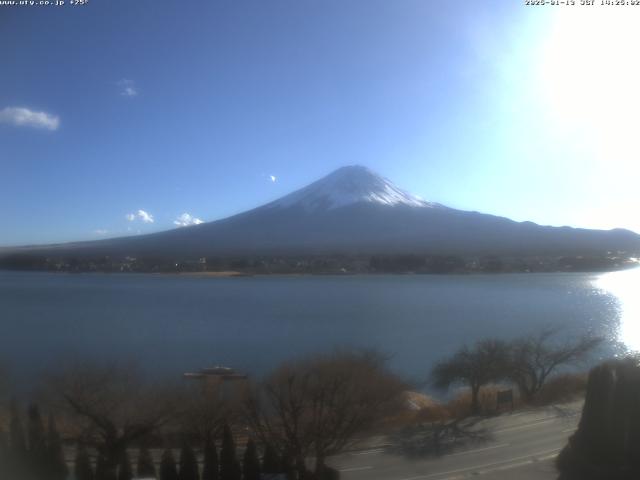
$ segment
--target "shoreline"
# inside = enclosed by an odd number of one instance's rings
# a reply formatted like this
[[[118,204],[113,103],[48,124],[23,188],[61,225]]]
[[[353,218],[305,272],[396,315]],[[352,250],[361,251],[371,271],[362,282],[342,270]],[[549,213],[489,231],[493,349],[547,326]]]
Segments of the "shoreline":
[[[568,270],[512,271],[495,272],[465,271],[439,273],[429,272],[309,272],[246,272],[230,270],[221,271],[167,272],[119,271],[99,271],[38,270],[6,269],[0,268],[0,272],[25,273],[42,273],[75,275],[79,274],[104,275],[146,275],[162,277],[226,278],[267,277],[351,277],[400,276],[458,276],[462,277],[469,276],[529,275],[550,274],[591,274],[595,275],[627,271],[640,268],[639,264],[635,264],[613,269],[591,270]]]

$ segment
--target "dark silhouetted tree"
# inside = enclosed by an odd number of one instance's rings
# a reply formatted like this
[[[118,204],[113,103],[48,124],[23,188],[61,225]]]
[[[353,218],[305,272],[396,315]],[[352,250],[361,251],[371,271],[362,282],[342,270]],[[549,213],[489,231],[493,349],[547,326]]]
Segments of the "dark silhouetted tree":
[[[56,424],[54,416],[51,413],[48,418],[47,441],[47,469],[49,473],[48,477],[52,480],[66,480],[69,472],[68,467],[65,460],[62,442]]]
[[[215,444],[212,440],[207,440],[205,444],[204,453],[204,462],[202,474],[202,480],[219,480],[219,464],[217,450]]]
[[[286,449],[282,456],[280,469],[282,473],[284,473],[287,479],[288,480],[295,480],[295,470],[292,458]]]
[[[464,346],[448,359],[437,364],[431,372],[432,383],[438,388],[447,388],[454,384],[460,384],[467,385],[471,391],[471,412],[475,414],[480,413],[479,394],[481,387],[492,381],[498,381],[506,376],[509,359],[509,347],[504,341],[490,339],[477,342],[473,347]]]
[[[112,467],[110,461],[101,453],[99,453],[97,459],[96,463],[95,476],[95,480],[117,480],[117,464],[115,469]]]
[[[620,360],[610,361],[595,367],[590,371],[584,403],[578,427],[556,459],[556,466],[560,473],[559,480],[635,480],[640,478],[640,457],[637,452],[640,436],[640,417],[638,407],[638,399],[640,395],[640,369],[637,356]]]
[[[24,459],[27,449],[22,421],[17,403],[15,401],[11,403],[10,410],[10,443],[11,453],[14,458],[19,458]]]
[[[131,463],[130,458],[126,450],[122,456],[118,469],[117,480],[133,480],[133,471]]]
[[[136,472],[138,478],[157,478],[157,474],[155,466],[152,458],[150,453],[148,449],[143,447],[139,450],[138,459]]]
[[[204,443],[217,437],[225,423],[232,421],[236,415],[241,402],[237,401],[225,390],[223,395],[223,386],[216,384],[207,384],[203,389],[201,385],[187,384],[179,391],[181,408],[176,419],[179,423],[184,433],[200,442]]]
[[[180,480],[199,480],[198,462],[195,454],[193,450],[186,442],[181,449],[180,458],[180,462],[179,476]]]
[[[269,443],[265,449],[263,458],[262,469],[263,473],[268,474],[276,474],[281,473],[281,469],[280,460],[277,453],[273,447]]]
[[[17,404],[14,400],[10,407],[9,440],[9,454],[8,468],[12,475],[19,477],[27,475],[28,456],[27,446],[20,411]]]
[[[170,449],[166,449],[163,453],[161,458],[160,469],[160,480],[179,480],[179,477],[174,456]]]
[[[36,405],[29,405],[27,412],[28,455],[29,470],[38,478],[44,478],[48,472],[46,433],[39,409]]]
[[[559,342],[555,339],[559,329],[547,329],[538,333],[521,338],[512,342],[509,369],[509,377],[518,387],[521,397],[526,401],[532,401],[544,385],[549,376],[560,367],[582,361],[601,343],[602,339],[590,336],[584,336],[574,340]]]
[[[9,449],[8,440],[6,434],[0,425],[0,478],[10,478],[9,467]]]
[[[98,452],[95,463],[95,469],[94,476],[95,480],[108,480],[106,473],[106,469],[104,456]]]
[[[86,450],[83,445],[78,445],[76,452],[74,471],[74,475],[76,480],[94,480],[94,474],[89,456]]]
[[[246,447],[243,459],[243,480],[260,480],[260,464],[257,450],[255,442],[253,440],[249,439]]]
[[[235,444],[231,430],[229,426],[225,424],[223,431],[223,438],[220,456],[220,480],[241,480],[241,469],[236,456],[236,449]]]

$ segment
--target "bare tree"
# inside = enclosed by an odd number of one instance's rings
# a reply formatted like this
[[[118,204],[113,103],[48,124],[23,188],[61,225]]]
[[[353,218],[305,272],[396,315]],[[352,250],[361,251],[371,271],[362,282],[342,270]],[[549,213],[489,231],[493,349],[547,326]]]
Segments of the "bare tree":
[[[577,363],[586,359],[591,352],[602,342],[601,338],[590,336],[583,336],[577,339],[561,342],[557,340],[559,329],[546,329],[538,333],[514,340],[511,344],[511,352],[509,366],[509,377],[518,387],[521,397],[526,401],[531,401],[542,388],[550,375],[560,367]]]
[[[226,423],[232,423],[238,416],[242,407],[242,396],[240,391],[235,395],[230,397],[223,395],[221,391],[221,385],[212,385],[204,386],[199,383],[192,383],[181,387],[180,392],[180,402],[182,406],[179,420],[183,433],[196,438],[203,444],[214,441]]]
[[[509,346],[502,340],[488,339],[477,342],[473,347],[464,346],[450,358],[437,364],[431,372],[431,379],[434,386],[443,389],[448,388],[452,385],[459,384],[467,385],[471,392],[471,411],[475,414],[480,412],[479,395],[481,387],[492,381],[497,381],[506,376],[506,368],[509,357]]]
[[[85,444],[94,447],[104,462],[104,467],[108,477],[113,479],[118,465],[128,447],[134,442],[150,434],[166,423],[176,412],[176,404],[171,395],[163,389],[145,382],[135,369],[114,365],[83,364],[73,367],[61,375],[53,377],[51,385],[61,404],[75,421],[77,438]]]
[[[308,457],[315,458],[315,474],[321,476],[326,472],[325,460],[328,456],[338,454],[353,443],[356,436],[370,428],[399,408],[401,393],[406,390],[406,385],[385,367],[385,359],[379,353],[367,351],[337,351],[331,354],[313,356],[301,361],[282,365],[261,385],[250,394],[247,401],[249,424],[265,444],[276,446],[294,459],[296,470],[303,479],[306,474],[305,462]]]

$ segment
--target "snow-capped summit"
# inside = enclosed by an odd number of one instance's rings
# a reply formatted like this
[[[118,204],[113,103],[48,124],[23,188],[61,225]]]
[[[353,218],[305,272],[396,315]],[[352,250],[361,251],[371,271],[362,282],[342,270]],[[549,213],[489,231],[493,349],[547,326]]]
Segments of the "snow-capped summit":
[[[301,207],[308,211],[329,210],[359,203],[377,204],[390,206],[403,205],[414,207],[440,208],[439,204],[425,201],[395,186],[391,181],[380,176],[364,166],[354,165],[340,168],[319,180],[276,201],[269,204],[268,207]]]

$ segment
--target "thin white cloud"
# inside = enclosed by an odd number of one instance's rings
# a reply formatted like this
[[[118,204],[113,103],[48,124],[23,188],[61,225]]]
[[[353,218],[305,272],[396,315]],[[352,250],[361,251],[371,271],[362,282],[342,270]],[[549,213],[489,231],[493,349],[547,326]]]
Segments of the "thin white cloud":
[[[108,232],[108,230],[104,229],[97,229],[92,232],[96,235],[101,236],[103,236],[107,234]]]
[[[139,218],[145,223],[154,223],[154,220],[153,215],[145,211],[140,209],[137,213],[138,218]]]
[[[269,178],[271,182],[275,183],[277,181],[277,177],[274,175],[269,175]]]
[[[125,218],[130,222],[132,222],[138,219],[145,223],[154,223],[154,219],[153,215],[141,209],[140,209],[135,213],[130,213],[126,214]]]
[[[5,123],[16,126],[22,127],[22,126],[56,131],[60,124],[60,120],[58,116],[50,114],[46,112],[38,112],[22,107],[6,107],[0,111],[0,123]]]
[[[179,227],[185,227],[194,225],[198,225],[204,223],[201,219],[194,217],[188,213],[185,212],[178,217],[173,223]]]
[[[134,97],[138,95],[138,89],[133,80],[127,79],[122,79],[117,82],[117,84],[120,89],[120,95],[127,97]]]

